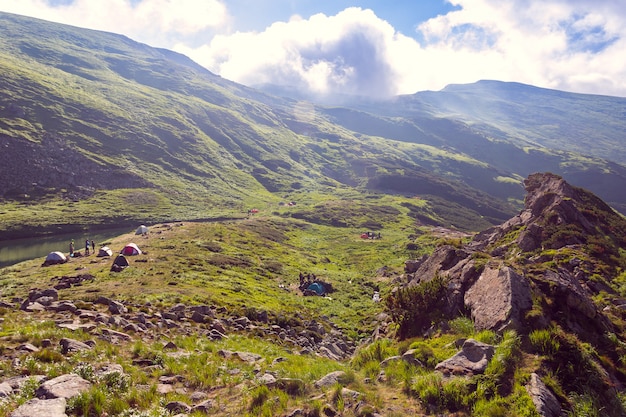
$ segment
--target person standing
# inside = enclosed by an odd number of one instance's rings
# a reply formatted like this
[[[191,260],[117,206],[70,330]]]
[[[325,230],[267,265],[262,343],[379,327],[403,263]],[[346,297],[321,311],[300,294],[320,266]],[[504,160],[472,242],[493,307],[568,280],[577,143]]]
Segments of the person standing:
[[[69,251],[70,257],[73,257],[74,253],[74,240],[72,239],[69,245]]]
[[[85,242],[85,249],[86,255],[89,255],[89,251],[90,243],[88,239]]]
[[[92,253],[96,254],[95,253],[95,248],[96,244],[94,240],[91,240]]]

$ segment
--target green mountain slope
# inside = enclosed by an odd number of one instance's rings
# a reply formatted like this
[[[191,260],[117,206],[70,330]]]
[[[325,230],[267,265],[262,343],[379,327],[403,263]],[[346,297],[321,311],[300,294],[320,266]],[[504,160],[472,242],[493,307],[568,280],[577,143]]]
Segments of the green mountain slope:
[[[0,177],[3,206],[0,227],[6,238],[90,224],[110,225],[128,222],[239,216],[253,206],[273,204],[309,193],[340,196],[344,193],[391,193],[431,199],[437,212],[421,213],[433,223],[474,230],[503,221],[520,208],[523,191],[520,180],[533,171],[552,171],[597,193],[619,210],[626,208],[626,170],[621,164],[573,153],[574,147],[561,150],[538,146],[538,142],[510,140],[519,135],[510,124],[488,129],[456,114],[441,118],[455,100],[438,103],[420,96],[398,98],[395,103],[359,102],[360,110],[320,106],[273,96],[221,79],[180,54],[144,45],[118,35],[76,28],[9,14],[0,14],[0,65],[4,76],[0,81]],[[494,93],[480,92],[485,114],[489,114]],[[64,201],[72,201],[70,220],[64,210]],[[530,106],[529,100],[518,106]]]
[[[243,213],[252,205],[275,203],[294,191],[334,193],[355,188],[365,191],[439,194],[440,185],[446,190],[443,198],[470,201],[476,218],[487,217],[487,223],[501,221],[515,210],[511,205],[465,183],[462,174],[447,168],[460,164],[493,175],[492,169],[479,161],[428,146],[357,134],[333,123],[322,109],[306,103],[272,97],[219,78],[181,55],[140,44],[121,36],[70,27],[8,14],[1,14],[0,63],[4,76],[0,82],[0,137],[4,151],[0,156],[0,178],[5,202],[26,203],[30,210],[6,204],[3,229],[13,230],[8,236],[52,222],[61,215],[53,204],[59,197],[76,202],[74,223],[112,223],[226,216]],[[423,165],[421,155],[441,161],[443,168],[433,173],[431,164]],[[406,186],[413,181],[428,187]],[[33,212],[39,213],[35,222]]]

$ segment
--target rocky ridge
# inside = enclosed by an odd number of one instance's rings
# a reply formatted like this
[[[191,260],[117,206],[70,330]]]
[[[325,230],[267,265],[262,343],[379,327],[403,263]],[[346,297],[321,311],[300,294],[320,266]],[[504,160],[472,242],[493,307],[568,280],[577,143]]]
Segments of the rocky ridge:
[[[626,303],[609,284],[621,266],[613,255],[626,246],[626,221],[602,201],[588,192],[571,186],[560,177],[552,174],[534,174],[525,179],[526,196],[525,207],[520,213],[503,224],[479,233],[466,245],[445,245],[437,248],[431,256],[416,260],[407,261],[401,281],[410,286],[442,276],[448,280],[444,311],[449,318],[468,311],[478,329],[489,329],[501,332],[509,328],[523,330],[528,324],[524,316],[533,308],[533,296],[546,290],[566,303],[555,307],[573,313],[569,321],[563,324],[572,331],[579,332],[585,330],[602,332],[611,330],[611,322],[601,308],[591,299],[602,291],[609,294],[614,309],[619,309]],[[547,323],[556,317],[546,316],[541,319]]]
[[[466,244],[448,244],[440,246],[429,256],[406,262],[404,274],[397,278],[398,287],[406,289],[442,279],[445,295],[432,307],[440,310],[441,316],[450,319],[460,316],[471,317],[476,330],[491,330],[500,335],[511,329],[529,346],[531,333],[542,330],[550,332],[555,348],[535,369],[542,375],[549,372],[559,375],[565,390],[578,393],[582,386],[595,391],[604,403],[611,403],[609,415],[617,415],[624,410],[617,399],[626,382],[626,375],[619,364],[624,351],[624,320],[626,316],[626,302],[619,282],[624,265],[621,254],[626,248],[626,220],[593,194],[570,185],[557,175],[546,173],[528,176],[524,183],[527,193],[524,210],[504,223],[476,235]],[[526,388],[533,398],[537,411],[543,416],[559,415],[560,406],[568,407],[566,398],[557,399],[534,372]],[[473,354],[471,350],[459,356],[468,366],[460,367],[454,358],[437,365],[437,369],[445,374],[461,375],[472,371],[472,365],[489,361],[489,356]],[[581,346],[590,346],[595,354],[581,353]],[[562,369],[563,363],[569,363],[570,368]],[[537,354],[531,348],[525,347],[527,352]],[[425,334],[433,330],[424,328]]]

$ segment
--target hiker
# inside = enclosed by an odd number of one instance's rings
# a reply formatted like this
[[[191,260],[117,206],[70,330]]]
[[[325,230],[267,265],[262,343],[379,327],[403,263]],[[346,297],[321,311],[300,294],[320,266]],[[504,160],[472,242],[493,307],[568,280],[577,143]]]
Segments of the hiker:
[[[89,255],[89,251],[90,243],[88,239],[85,242],[85,251],[86,255]]]
[[[95,247],[96,245],[94,240],[91,240],[91,242],[92,252],[95,253]]]
[[[69,253],[70,257],[73,257],[74,255],[74,240],[71,240],[69,247]]]

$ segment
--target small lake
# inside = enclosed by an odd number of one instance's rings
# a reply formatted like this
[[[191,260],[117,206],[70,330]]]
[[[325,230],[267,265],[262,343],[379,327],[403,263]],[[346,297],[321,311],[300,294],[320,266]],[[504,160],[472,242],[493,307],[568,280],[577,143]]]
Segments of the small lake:
[[[0,268],[6,267],[27,260],[41,258],[42,263],[50,252],[55,251],[59,251],[67,255],[69,252],[69,243],[73,238],[75,243],[75,250],[84,252],[86,239],[93,240],[96,242],[96,252],[100,245],[117,236],[134,231],[132,227],[121,228],[101,230],[92,233],[88,232],[81,232],[36,238],[19,239],[4,241],[0,241]],[[115,251],[117,248],[110,248]]]

